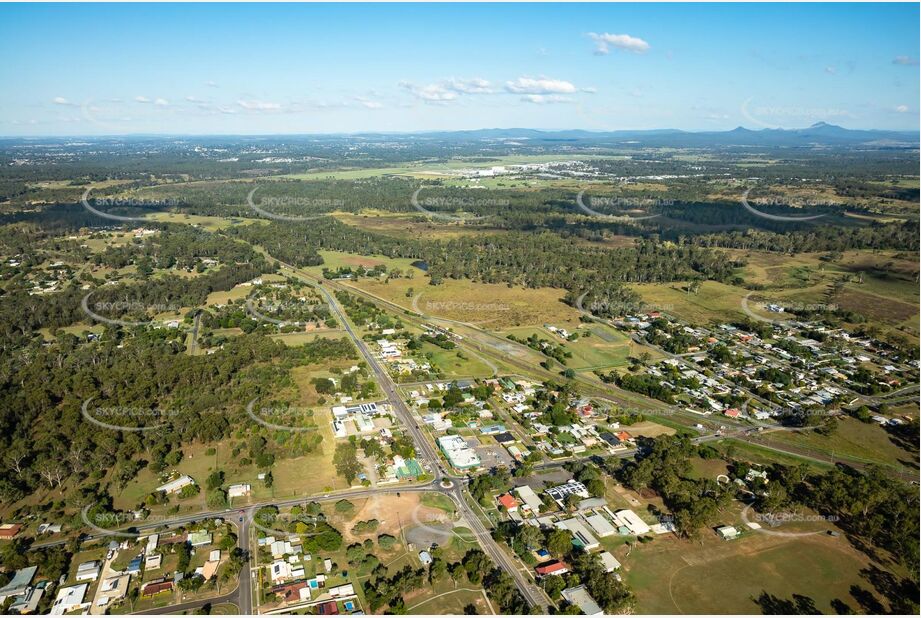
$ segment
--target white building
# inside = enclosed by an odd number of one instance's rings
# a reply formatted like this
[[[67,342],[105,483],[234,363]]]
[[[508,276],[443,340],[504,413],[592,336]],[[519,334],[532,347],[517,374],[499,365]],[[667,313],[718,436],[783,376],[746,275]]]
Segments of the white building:
[[[579,607],[584,615],[591,616],[596,616],[603,615],[603,611],[600,607],[590,595],[583,584],[575,587],[564,589],[561,593],[564,599],[570,603]]]
[[[232,498],[243,497],[250,495],[251,491],[251,486],[248,484],[236,484],[228,486],[228,498]]]
[[[72,611],[81,607],[84,602],[84,598],[88,585],[84,583],[78,585],[60,588],[50,610],[50,615],[61,615]]]
[[[77,569],[76,578],[77,582],[94,581],[98,578],[100,570],[100,561],[89,561],[80,564]]]
[[[615,512],[615,523],[619,526],[625,527],[633,534],[639,536],[649,533],[651,530],[650,526],[643,521],[638,515],[631,510],[626,509]]]
[[[195,482],[189,475],[183,475],[156,488],[156,491],[161,491],[167,494],[177,493],[187,486],[195,484]]]

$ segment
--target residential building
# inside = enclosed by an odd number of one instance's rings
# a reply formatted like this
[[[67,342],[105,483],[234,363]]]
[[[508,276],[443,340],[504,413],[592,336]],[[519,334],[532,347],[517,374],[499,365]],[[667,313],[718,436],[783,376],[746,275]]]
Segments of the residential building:
[[[60,588],[50,610],[50,615],[63,615],[81,607],[84,603],[84,599],[88,584],[84,583],[78,585]]]
[[[513,489],[523,503],[522,507],[526,508],[535,514],[538,514],[543,503],[539,496],[534,491],[531,487],[524,485]]]
[[[187,486],[194,484],[196,483],[189,475],[183,475],[156,488],[156,491],[161,491],[170,494],[177,493]]]
[[[556,560],[535,567],[535,572],[539,578],[545,577],[549,575],[561,575],[569,572],[568,565],[560,561]]]
[[[82,563],[78,566],[76,574],[76,579],[78,582],[89,581],[94,581],[98,578],[100,570],[100,561],[89,561]]]
[[[591,616],[596,616],[603,615],[602,609],[589,594],[584,585],[580,585],[575,587],[564,589],[561,593],[564,599],[570,603],[579,607],[584,615]]]
[[[509,494],[504,494],[498,497],[499,504],[504,507],[506,511],[510,513],[517,512],[519,505],[518,501],[514,497]]]

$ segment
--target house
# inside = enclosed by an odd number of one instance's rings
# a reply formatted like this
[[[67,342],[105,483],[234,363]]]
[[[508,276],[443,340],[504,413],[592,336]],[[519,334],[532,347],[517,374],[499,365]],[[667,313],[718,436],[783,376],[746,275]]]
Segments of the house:
[[[60,588],[50,610],[50,615],[62,615],[79,608],[84,604],[84,598],[88,585],[84,583],[78,585]]]
[[[212,536],[209,532],[202,530],[189,533],[188,537],[188,541],[192,547],[208,545],[212,543]]]
[[[427,551],[422,551],[418,553],[419,559],[422,566],[426,566],[432,563],[432,555]]]
[[[579,607],[584,615],[591,616],[596,616],[603,615],[602,609],[589,594],[584,585],[564,589],[561,593],[564,599],[573,605]]]
[[[506,511],[510,513],[518,511],[519,503],[515,498],[509,494],[502,494],[498,499],[499,504],[504,507]]]
[[[62,530],[62,525],[60,524],[43,523],[39,525],[37,530],[38,534],[59,534]]]
[[[612,447],[621,447],[622,442],[617,436],[610,432],[602,432],[599,437]]]
[[[79,565],[76,574],[76,579],[78,582],[89,581],[94,581],[98,578],[100,570],[100,561],[87,561]]]
[[[723,412],[724,415],[730,418],[738,418],[740,415],[740,411],[737,409],[733,408],[729,408]]]
[[[145,563],[144,567],[147,571],[159,569],[161,567],[162,559],[162,554],[148,554],[145,558]]]
[[[724,540],[732,540],[738,537],[740,533],[735,527],[726,525],[728,526],[722,526],[716,529],[717,534]]]
[[[270,576],[273,584],[277,584],[285,581],[291,579],[292,575],[292,568],[290,564],[283,560],[275,560],[270,566]]]
[[[327,589],[327,594],[334,598],[339,597],[343,597],[352,596],[355,594],[354,585],[350,583],[345,584]]]
[[[526,485],[524,485],[514,489],[520,500],[525,504],[521,505],[535,514],[539,513],[543,503],[539,496],[534,492],[532,488]]]
[[[0,539],[12,539],[19,533],[22,528],[21,524],[3,523],[5,524],[0,524]]]
[[[195,484],[195,482],[189,475],[183,475],[156,488],[156,491],[171,494],[180,492],[184,487]]]
[[[15,597],[14,602],[9,607],[9,614],[33,614],[37,613],[37,608],[43,596],[49,582],[43,581],[33,587],[29,587],[24,594]]]
[[[319,604],[317,607],[317,611],[319,615],[338,615],[339,612],[338,605],[335,601],[330,601]]]
[[[228,486],[228,498],[232,498],[243,497],[250,495],[251,491],[251,486],[248,484],[236,484]]]
[[[502,432],[494,435],[495,440],[500,444],[505,445],[514,443],[516,440],[512,434],[508,432]]]
[[[25,568],[17,570],[7,584],[0,588],[0,606],[9,597],[21,596],[27,593],[30,584],[37,570],[38,566],[30,566]]]
[[[124,598],[127,594],[131,576],[127,574],[117,576],[106,579],[100,584],[100,592],[96,603],[97,607],[103,607],[114,601]]]
[[[606,551],[599,554],[599,556],[602,564],[606,572],[611,572],[620,568],[621,564],[617,560],[610,552]]]
[[[141,594],[143,596],[153,596],[162,592],[172,591],[174,586],[174,581],[172,580],[159,579],[147,583],[142,587]]]
[[[555,560],[535,567],[535,571],[538,577],[542,578],[551,575],[560,575],[570,572],[568,567],[565,563]]]

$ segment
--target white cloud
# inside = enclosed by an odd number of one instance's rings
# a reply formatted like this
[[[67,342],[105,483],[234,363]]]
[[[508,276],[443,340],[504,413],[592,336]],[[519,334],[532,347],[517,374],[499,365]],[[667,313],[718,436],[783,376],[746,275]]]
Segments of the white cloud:
[[[367,109],[383,109],[383,104],[377,101],[373,100],[363,97],[355,97],[356,101],[361,105]]]
[[[521,97],[521,101],[530,103],[539,104],[570,103],[573,102],[571,98],[554,94],[526,94]]]
[[[280,111],[282,107],[281,104],[256,100],[238,100],[237,104],[244,109],[248,111],[261,112],[271,112]]]
[[[514,81],[508,81],[504,84],[507,91],[518,94],[567,94],[576,92],[577,88],[572,83],[562,80],[557,80],[544,77],[536,78],[524,77],[520,77]]]
[[[169,103],[166,99],[162,98],[157,98],[153,103],[157,106],[164,107],[169,105]]]
[[[205,101],[193,95],[185,96],[185,100],[189,102],[196,103],[204,103]]]
[[[139,103],[151,103],[151,99],[145,96],[139,95],[140,96],[136,96],[134,100]]]
[[[595,51],[595,55],[607,55],[610,51],[610,46],[626,51],[637,53],[644,53],[650,49],[650,45],[645,40],[625,34],[595,33],[587,33],[597,43]]]
[[[417,86],[409,82],[404,81],[399,83],[399,86],[409,91],[414,96],[427,102],[442,103],[458,99],[458,93],[440,84],[431,84],[424,86]]]
[[[919,66],[919,59],[908,56],[898,56],[892,60],[893,64],[905,66]]]
[[[833,75],[837,73],[837,72],[836,68],[832,66],[826,66],[825,69],[825,73]]]
[[[210,87],[214,88],[218,88],[219,86],[215,81],[209,80],[204,82],[204,85]]]
[[[445,87],[458,93],[471,94],[489,94],[493,92],[491,83],[487,80],[479,78],[466,79],[461,79],[451,78],[445,83]]]
[[[597,89],[593,87],[586,87],[581,89],[583,93],[593,94],[597,93]]]
[[[901,113],[906,113],[909,111],[909,107],[906,105],[898,105],[895,109],[896,112]]]
[[[70,106],[75,106],[78,104],[70,102],[68,99],[59,96],[54,98],[52,102],[57,105]]]

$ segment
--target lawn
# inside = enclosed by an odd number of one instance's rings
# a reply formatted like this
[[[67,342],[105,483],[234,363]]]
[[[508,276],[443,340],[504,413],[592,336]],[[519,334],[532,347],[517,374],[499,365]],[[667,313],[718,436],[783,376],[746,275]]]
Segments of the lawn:
[[[824,436],[812,430],[805,430],[798,432],[772,432],[763,435],[766,443],[775,443],[780,446],[788,444],[842,457],[847,457],[869,463],[876,463],[894,466],[903,470],[917,470],[918,453],[911,453],[902,449],[891,440],[889,434],[876,423],[865,423],[850,417],[844,417],[837,420],[838,428],[831,436]]]
[[[851,547],[843,536],[835,538],[824,535],[785,537],[748,531],[734,541],[723,541],[710,531],[704,531],[701,542],[680,540],[672,536],[658,538],[652,543],[638,546],[626,557],[621,556],[625,580],[638,597],[637,613],[679,614],[709,614],[717,607],[720,614],[753,614],[762,612],[755,600],[764,592],[788,601],[795,594],[811,598],[821,613],[836,613],[830,603],[838,598],[855,609],[861,608],[849,592],[851,586],[870,587],[859,571],[869,564],[869,560]]]
[[[428,286],[428,279],[417,273],[414,279],[395,279],[385,283],[377,280],[363,279],[354,284],[361,289],[409,310],[416,310],[427,315],[470,323],[491,330],[496,330],[520,326],[539,326],[545,323],[569,322],[578,320],[579,314],[577,310],[562,303],[563,290],[550,288],[531,289],[497,284],[476,283],[468,280],[445,280],[443,284],[436,286]]]
[[[488,365],[476,356],[469,352],[458,348],[447,350],[430,343],[422,343],[421,352],[431,363],[433,367],[439,370],[448,378],[491,377],[494,372]]]
[[[581,336],[575,341],[566,341],[545,328],[537,327],[509,329],[503,335],[513,334],[522,340],[534,335],[565,347],[572,355],[565,366],[578,371],[582,371],[627,366],[629,357],[637,357],[647,351],[653,359],[661,357],[661,353],[641,345],[637,344],[620,332],[606,325],[594,324],[586,329],[580,329],[580,333],[590,332],[589,336]],[[572,333],[577,325],[563,324]],[[562,326],[554,322],[553,326]]]

